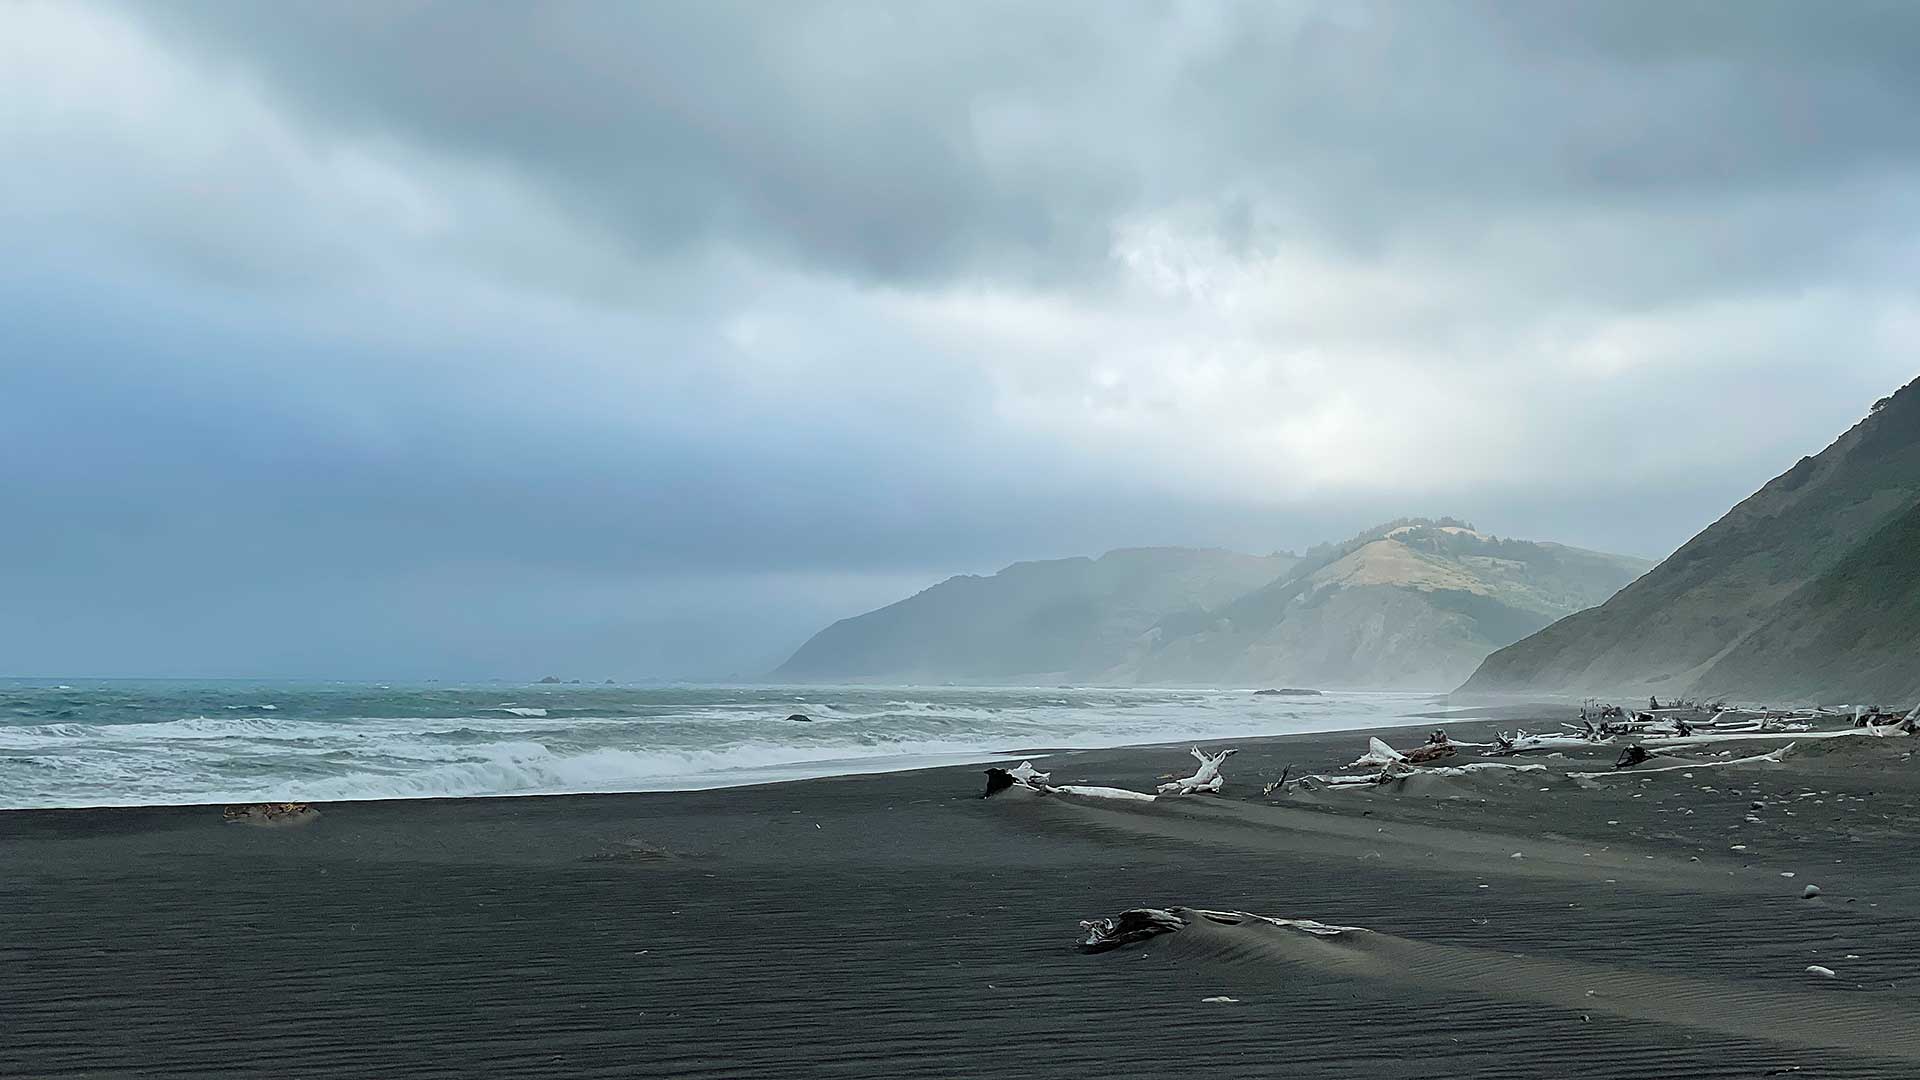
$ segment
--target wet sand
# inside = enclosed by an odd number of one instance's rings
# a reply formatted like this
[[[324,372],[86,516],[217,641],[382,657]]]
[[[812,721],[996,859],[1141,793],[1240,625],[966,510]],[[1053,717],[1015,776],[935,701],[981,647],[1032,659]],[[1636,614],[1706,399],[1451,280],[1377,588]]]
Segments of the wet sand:
[[[1911,1077],[1920,1074],[1920,1029],[1910,1019],[1920,976],[1914,739],[1847,738],[1800,746],[1785,762],[1579,784],[1561,773],[1610,765],[1613,752],[1548,759],[1548,773],[1506,773],[1268,800],[1259,787],[1282,771],[1337,771],[1365,749],[1366,732],[1241,742],[1223,795],[1129,805],[1013,792],[983,802],[978,767],[692,793],[328,804],[302,824],[224,823],[219,807],[0,812],[0,1077],[337,1076],[956,1077],[1008,1071],[1043,1077]],[[1178,905],[1315,919],[1369,930],[1324,940],[1269,927],[1205,925],[1097,956],[1077,952],[1078,920],[1134,907]],[[1066,753],[1035,761],[1056,780],[1149,789],[1159,775],[1192,771],[1178,747]],[[1483,737],[1488,723],[1450,721],[1456,739]],[[1425,730],[1388,735],[1405,748]]]

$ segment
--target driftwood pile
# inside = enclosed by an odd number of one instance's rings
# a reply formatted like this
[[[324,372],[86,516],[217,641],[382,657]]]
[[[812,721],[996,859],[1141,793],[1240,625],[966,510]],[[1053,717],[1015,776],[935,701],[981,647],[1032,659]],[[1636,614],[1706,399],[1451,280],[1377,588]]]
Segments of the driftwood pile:
[[[1393,784],[1416,775],[1456,777],[1495,771],[1545,772],[1547,767],[1481,760],[1460,765],[1437,764],[1463,748],[1474,748],[1487,758],[1503,758],[1538,752],[1581,751],[1620,747],[1610,772],[1568,772],[1567,777],[1583,782],[1610,776],[1780,762],[1802,740],[1856,735],[1895,737],[1920,733],[1920,707],[1902,716],[1864,708],[1853,709],[1849,725],[1815,730],[1816,722],[1850,716],[1846,710],[1817,709],[1792,712],[1730,708],[1722,703],[1707,707],[1688,702],[1677,706],[1658,706],[1651,710],[1636,710],[1591,701],[1582,707],[1580,722],[1557,734],[1497,733],[1492,744],[1455,743],[1442,731],[1435,731],[1426,744],[1407,751],[1396,750],[1377,737],[1368,739],[1368,750],[1347,767],[1368,771],[1348,774],[1310,774],[1266,784],[1264,793],[1369,788]],[[1667,759],[1673,763],[1646,767],[1658,750],[1772,740],[1785,743],[1770,752],[1726,760],[1698,761]],[[1702,715],[1690,721],[1682,713]]]
[[[1449,764],[1462,748],[1477,749],[1484,758],[1504,758],[1532,753],[1620,748],[1610,772],[1569,772],[1567,777],[1583,781],[1609,776],[1735,765],[1777,763],[1801,740],[1847,736],[1902,737],[1920,734],[1920,706],[1901,716],[1875,707],[1786,711],[1689,702],[1662,704],[1653,698],[1645,711],[1591,700],[1582,706],[1578,724],[1567,723],[1559,733],[1496,733],[1492,743],[1460,743],[1436,729],[1423,744],[1402,752],[1376,737],[1368,739],[1367,751],[1347,766],[1362,773],[1291,775],[1291,765],[1278,780],[1263,785],[1263,794],[1379,787],[1418,775],[1456,777],[1503,772],[1546,772],[1546,765],[1483,761]],[[1189,752],[1199,765],[1190,776],[1165,775],[1153,793],[1111,787],[1057,784],[1025,760],[1013,769],[988,767],[984,799],[1018,786],[1042,795],[1060,794],[1150,803],[1160,798],[1220,793],[1224,785],[1222,766],[1238,749],[1230,748],[1210,754],[1195,746]],[[1658,751],[1728,743],[1777,741],[1785,744],[1768,753],[1720,761],[1685,761],[1646,767]],[[1850,717],[1847,726],[1816,729],[1816,723]]]
[[[1288,793],[1294,790],[1342,789],[1380,786],[1418,774],[1445,776],[1458,776],[1493,770],[1538,771],[1544,766],[1520,766],[1483,762],[1475,762],[1457,766],[1435,764],[1456,755],[1460,746],[1476,747],[1481,744],[1462,744],[1452,741],[1444,730],[1435,730],[1424,744],[1404,752],[1395,749],[1377,737],[1369,738],[1367,752],[1349,764],[1348,768],[1368,768],[1376,771],[1344,775],[1311,774],[1291,779],[1285,773],[1279,780],[1265,786],[1264,793],[1271,797],[1275,792]]]
[[[1824,738],[1858,734],[1880,737],[1907,736],[1920,731],[1920,706],[1902,716],[1882,711],[1878,706],[1843,709],[1818,708],[1789,711],[1692,704],[1635,710],[1591,702],[1582,707],[1579,724],[1566,723],[1560,733],[1498,733],[1486,756],[1502,757],[1520,754],[1622,746],[1622,768],[1639,762],[1627,760],[1634,749],[1678,748],[1724,742],[1777,739]],[[1821,722],[1851,716],[1847,726],[1815,730]]]

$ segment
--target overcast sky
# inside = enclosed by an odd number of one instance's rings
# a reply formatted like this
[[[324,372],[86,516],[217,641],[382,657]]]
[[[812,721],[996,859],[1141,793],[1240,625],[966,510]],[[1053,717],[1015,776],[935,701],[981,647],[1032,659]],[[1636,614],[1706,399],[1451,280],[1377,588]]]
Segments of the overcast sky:
[[[1661,557],[1920,370],[1920,5],[1904,3],[986,3],[561,3],[89,4],[7,0],[0,21],[0,673],[615,678],[764,672],[816,627],[965,571],[1143,543],[1297,549],[1401,514],[1459,514],[1496,533]]]

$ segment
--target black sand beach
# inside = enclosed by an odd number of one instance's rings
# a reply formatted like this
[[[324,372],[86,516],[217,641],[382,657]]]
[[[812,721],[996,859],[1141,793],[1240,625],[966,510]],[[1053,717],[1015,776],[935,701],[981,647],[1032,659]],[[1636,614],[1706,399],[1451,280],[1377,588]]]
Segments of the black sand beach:
[[[1370,732],[1240,742],[1224,794],[1133,805],[1011,792],[983,802],[977,767],[693,793],[326,804],[311,822],[285,827],[224,823],[219,807],[0,812],[0,1077],[365,1076],[953,1077],[1005,1073],[1050,1077],[1908,1077],[1920,1075],[1916,845],[1914,739],[1849,738],[1802,744],[1782,764],[1667,772],[1582,786],[1560,773],[1608,765],[1612,756],[1521,759],[1550,768],[1268,800],[1259,788],[1282,771],[1344,771]],[[1179,905],[1308,918],[1370,930],[1325,940],[1273,928],[1205,924],[1098,956],[1077,952],[1078,920],[1134,907]],[[1150,790],[1158,775],[1192,771],[1183,747],[1056,754],[1035,763],[1056,779]],[[1455,738],[1479,739],[1489,723],[1448,723]],[[1391,734],[1404,748],[1425,731]]]

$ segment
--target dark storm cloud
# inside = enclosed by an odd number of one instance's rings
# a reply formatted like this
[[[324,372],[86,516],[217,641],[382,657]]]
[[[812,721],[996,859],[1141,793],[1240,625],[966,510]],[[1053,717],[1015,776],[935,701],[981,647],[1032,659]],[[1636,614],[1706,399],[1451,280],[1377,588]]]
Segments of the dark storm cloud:
[[[957,572],[1139,543],[1299,548],[1402,513],[1464,514],[1488,529],[1658,557],[1912,376],[1920,199],[1920,10],[1905,4],[443,3],[18,5],[0,15],[0,500],[0,669],[115,673],[639,675],[762,671],[811,629]]]
[[[1115,217],[1166,204],[1199,203],[1235,243],[1341,242],[1362,251],[1401,244],[1474,245],[1487,223],[1560,230],[1601,259],[1576,263],[1588,283],[1704,288],[1775,268],[1754,256],[1792,252],[1799,263],[1871,240],[1855,233],[1876,210],[1915,210],[1903,179],[1920,148],[1913,112],[1920,99],[1920,10],[1901,4],[1564,3],[1527,4],[570,4],[141,5],[134,9],[188,44],[250,72],[321,120],[433,147],[526,176],[586,222],[620,237],[643,259],[697,244],[751,245],[847,274],[906,281],[950,275],[1099,277]],[[1645,246],[1651,228],[1680,230],[1659,256]],[[1546,251],[1506,253],[1567,266]]]
[[[1068,82],[1057,66],[1089,51],[1081,23],[1066,12],[1029,11],[1015,27],[990,10],[727,3],[692,5],[407,4],[310,6],[281,10],[211,5],[132,10],[289,94],[318,118],[496,164],[549,187],[557,200],[652,258],[705,242],[760,244],[878,276],[913,275],[1023,250],[1036,259],[1055,249],[1099,256],[1116,177],[1051,147],[1034,146],[1003,162],[986,158],[974,128],[983,104],[980,65],[994,63],[1010,102],[1024,105]]]

